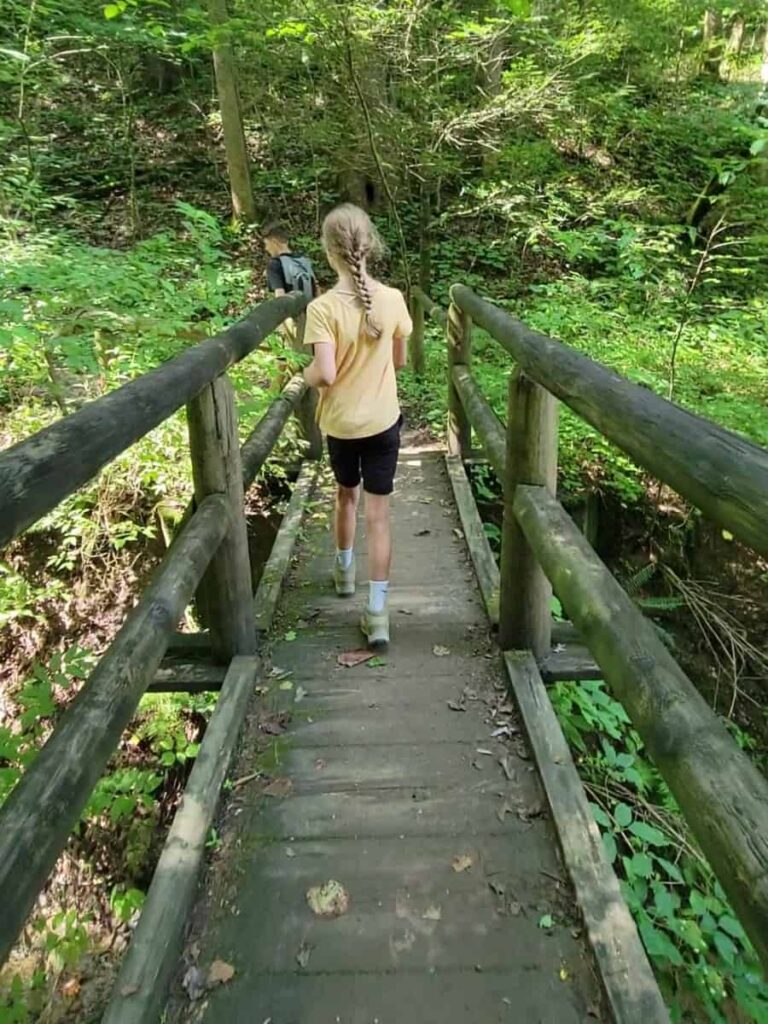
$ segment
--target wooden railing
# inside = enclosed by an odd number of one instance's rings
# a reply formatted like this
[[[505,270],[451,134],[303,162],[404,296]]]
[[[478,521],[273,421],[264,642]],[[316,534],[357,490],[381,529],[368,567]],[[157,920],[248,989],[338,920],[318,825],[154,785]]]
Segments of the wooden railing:
[[[194,597],[209,633],[214,658],[232,668],[224,683],[214,736],[253,689],[249,673],[256,647],[256,627],[243,499],[291,414],[296,411],[309,438],[311,455],[318,455],[319,436],[306,406],[310,396],[301,377],[291,380],[240,449],[234,392],[225,370],[248,355],[286,318],[300,316],[307,301],[296,293],[263,303],[246,319],[0,454],[0,546],[15,537],[95,475],[98,470],[186,403],[195,500],[152,580],[114,640],[0,811],[0,963],[6,958],[28,914],[141,699],[153,679],[186,606]],[[214,770],[208,779],[204,757],[197,777],[204,777],[208,804],[222,782]]]
[[[499,641],[504,651],[532,651],[541,664],[548,657],[551,643],[551,585],[591,653],[611,690],[622,703],[668,785],[764,964],[768,968],[768,784],[667,650],[657,632],[603,564],[556,498],[557,438],[557,400],[563,402],[655,476],[762,555],[768,554],[768,451],[636,385],[558,341],[536,333],[466,287],[454,285],[447,317],[448,445],[456,456],[467,457],[473,429],[504,486],[504,503],[500,573]],[[506,428],[489,405],[471,371],[472,324],[480,326],[509,352],[517,364],[509,378]]]

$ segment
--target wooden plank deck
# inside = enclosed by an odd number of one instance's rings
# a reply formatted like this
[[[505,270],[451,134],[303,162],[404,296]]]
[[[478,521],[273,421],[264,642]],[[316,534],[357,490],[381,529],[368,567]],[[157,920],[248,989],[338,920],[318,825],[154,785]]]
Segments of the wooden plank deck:
[[[514,717],[509,739],[492,737],[505,684],[466,550],[441,453],[403,452],[395,506],[395,563],[391,595],[392,644],[384,665],[346,669],[336,665],[338,653],[361,646],[356,623],[365,595],[365,543],[358,544],[358,596],[341,601],[329,590],[330,541],[325,514],[309,527],[275,629],[272,664],[292,673],[293,690],[279,690],[283,697],[303,691],[287,733],[274,737],[268,758],[255,759],[252,742],[260,727],[254,711],[233,779],[263,770],[292,784],[284,799],[264,795],[265,780],[256,778],[234,789],[219,829],[221,848],[211,861],[166,1020],[212,1024],[443,1024],[507,1022],[570,1024],[609,1020],[533,764]],[[306,890],[334,878],[349,892],[349,910],[333,920],[317,918],[307,904]],[[235,969],[232,979],[191,1000],[179,982],[191,965],[201,979],[217,958]]]

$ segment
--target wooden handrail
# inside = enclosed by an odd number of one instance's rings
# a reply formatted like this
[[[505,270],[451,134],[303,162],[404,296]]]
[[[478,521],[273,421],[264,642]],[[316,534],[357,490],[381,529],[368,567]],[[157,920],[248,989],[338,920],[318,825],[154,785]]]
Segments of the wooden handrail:
[[[436,321],[444,327],[447,321],[447,313],[446,309],[435,302],[418,286],[414,286],[411,290],[411,294],[414,300],[420,304],[425,314]]]
[[[511,354],[528,376],[557,397],[650,472],[758,552],[768,556],[768,451],[736,434],[686,410],[633,383],[560,342],[533,331],[465,286],[455,284],[451,290],[452,301],[472,317],[473,322],[487,331]]]
[[[4,910],[0,916],[0,964],[7,957],[38,892],[44,883],[141,698],[158,667],[171,636],[213,556],[231,525],[231,506],[223,493],[205,498],[161,564],[139,602],[30,767],[0,809],[0,891]]]
[[[568,615],[581,632],[613,692],[627,710],[651,757],[675,796],[684,815],[758,953],[764,968],[768,968],[768,782],[738,745],[662,643],[654,629],[592,549],[565,511],[544,487],[520,486],[516,490],[513,510],[534,553],[551,582]]]
[[[298,316],[307,304],[306,298],[297,292],[261,303],[251,314],[222,333],[188,350],[161,366],[80,409],[0,454],[0,548],[47,513],[96,474],[102,467],[172,414],[228,368],[245,357],[286,318]]]

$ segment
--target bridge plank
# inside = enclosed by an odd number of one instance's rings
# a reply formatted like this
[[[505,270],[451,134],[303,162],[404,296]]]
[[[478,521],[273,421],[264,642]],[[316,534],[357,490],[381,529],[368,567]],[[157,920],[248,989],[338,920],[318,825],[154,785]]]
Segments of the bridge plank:
[[[451,491],[441,455],[404,453],[395,504],[395,565],[391,598],[393,642],[381,666],[339,668],[336,654],[361,645],[355,615],[364,597],[342,602],[328,594],[331,545],[323,527],[309,531],[274,626],[273,664],[291,673],[279,698],[303,688],[289,730],[275,737],[260,730],[264,712],[254,714],[235,776],[247,780],[235,790],[220,828],[223,850],[211,865],[187,951],[204,975],[213,959],[223,959],[236,969],[232,981],[206,994],[207,1005],[192,1005],[179,987],[166,1010],[168,1022],[332,1021],[414,1020],[450,1022],[505,1019],[524,1006],[527,1019],[567,1022],[604,1019],[589,949],[582,938],[539,785],[512,711],[509,744],[493,737],[493,711],[505,686],[454,508],[444,502]],[[351,896],[350,912],[331,922],[315,918],[306,903],[307,888],[330,879],[341,881]],[[259,771],[291,781],[290,794],[283,799],[264,795],[265,780],[253,776]],[[559,923],[551,931],[538,926],[541,916],[552,911]],[[467,871],[455,872],[452,861],[465,853],[472,859]],[[358,579],[365,580],[365,563],[358,559]]]

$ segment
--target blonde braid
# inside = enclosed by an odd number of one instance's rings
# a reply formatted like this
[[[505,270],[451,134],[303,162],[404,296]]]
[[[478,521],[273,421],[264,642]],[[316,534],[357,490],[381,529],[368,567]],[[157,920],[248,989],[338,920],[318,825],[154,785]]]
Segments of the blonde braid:
[[[363,270],[363,252],[354,244],[345,255],[345,260],[350,268],[358,295],[362,302],[366,311],[366,327],[369,333],[375,338],[380,338],[382,331],[381,327],[374,321],[372,313],[372,296],[366,276]]]

